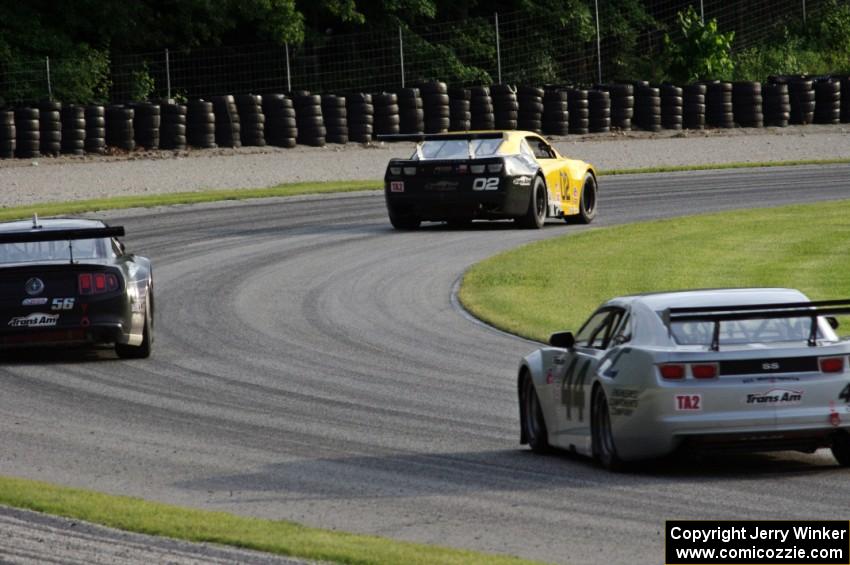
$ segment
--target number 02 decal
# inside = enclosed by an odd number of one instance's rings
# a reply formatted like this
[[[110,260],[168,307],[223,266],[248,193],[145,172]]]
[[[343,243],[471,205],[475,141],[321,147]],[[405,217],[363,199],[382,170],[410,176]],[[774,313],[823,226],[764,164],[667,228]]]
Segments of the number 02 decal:
[[[488,190],[498,190],[499,181],[499,177],[485,178],[480,177],[474,179],[473,184],[473,190],[477,191]]]

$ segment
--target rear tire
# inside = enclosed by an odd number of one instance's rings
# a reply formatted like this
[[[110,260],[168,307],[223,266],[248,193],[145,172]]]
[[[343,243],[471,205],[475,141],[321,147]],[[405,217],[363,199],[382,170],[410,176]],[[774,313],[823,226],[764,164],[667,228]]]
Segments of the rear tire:
[[[153,337],[152,312],[150,306],[150,300],[146,302],[145,316],[143,330],[143,338],[141,344],[137,346],[127,344],[115,343],[115,350],[118,357],[125,359],[136,359],[147,358],[151,356]]]
[[[421,223],[421,219],[411,214],[401,214],[395,211],[390,207],[388,207],[388,211],[390,222],[396,230],[415,230],[419,228]]]
[[[831,449],[833,455],[840,466],[845,467],[850,466],[850,434],[843,430],[839,430],[834,433]]]
[[[597,183],[595,178],[589,171],[585,176],[581,196],[579,214],[565,217],[566,223],[587,224],[592,222],[595,217],[597,210]]]
[[[544,226],[546,218],[548,205],[546,185],[541,176],[535,176],[530,193],[528,208],[525,214],[517,219],[520,227],[528,229],[540,229]]]
[[[613,438],[607,401],[604,391],[599,387],[594,392],[592,410],[591,432],[592,436],[592,451],[594,459],[603,467],[610,471],[620,471],[624,465],[617,454]]]
[[[526,375],[523,379],[521,391],[520,403],[521,423],[522,428],[521,432],[532,450],[537,453],[544,453],[549,451],[548,434],[540,403],[530,376]]]

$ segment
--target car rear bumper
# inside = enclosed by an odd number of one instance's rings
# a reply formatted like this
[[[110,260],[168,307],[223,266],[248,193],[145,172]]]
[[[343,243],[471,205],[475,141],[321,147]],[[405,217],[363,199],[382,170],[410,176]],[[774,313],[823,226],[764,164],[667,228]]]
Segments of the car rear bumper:
[[[106,323],[92,324],[87,326],[55,328],[31,329],[12,332],[6,331],[0,333],[0,349],[10,349],[34,347],[60,347],[78,345],[100,345],[113,344],[117,342],[126,342],[127,338],[122,323]]]
[[[523,215],[528,210],[530,190],[528,186],[516,186],[510,177],[502,177],[498,190],[472,190],[462,185],[456,190],[433,191],[424,189],[429,185],[428,179],[417,180],[415,186],[410,186],[414,181],[405,181],[408,186],[404,192],[391,192],[390,181],[387,181],[385,192],[387,206],[395,213],[401,215],[411,215],[423,220],[439,221],[457,218],[474,218],[489,219],[512,218]]]

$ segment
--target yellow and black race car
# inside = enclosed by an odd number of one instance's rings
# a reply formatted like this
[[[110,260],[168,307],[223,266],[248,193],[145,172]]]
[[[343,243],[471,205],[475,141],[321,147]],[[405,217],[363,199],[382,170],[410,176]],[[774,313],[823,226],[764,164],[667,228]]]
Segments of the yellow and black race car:
[[[598,192],[596,171],[591,164],[561,156],[545,139],[535,133],[523,131],[498,131],[379,136],[382,141],[417,141],[415,153],[408,159],[391,159],[385,173],[385,197],[390,220],[395,229],[417,229],[422,221],[441,221],[456,225],[463,225],[475,219],[512,219],[525,228],[542,228],[547,218],[561,218],[570,223],[590,223],[596,215]]]

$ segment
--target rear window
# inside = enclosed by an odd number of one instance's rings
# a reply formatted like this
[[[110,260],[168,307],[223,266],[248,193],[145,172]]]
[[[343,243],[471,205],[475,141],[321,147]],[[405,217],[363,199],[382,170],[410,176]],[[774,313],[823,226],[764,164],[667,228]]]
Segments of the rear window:
[[[55,261],[71,261],[70,241],[50,241],[0,244],[0,264]],[[107,257],[107,250],[112,248],[108,246],[109,238],[99,238],[95,239],[73,240],[73,260],[88,259],[98,259]]]
[[[419,147],[419,153],[422,159],[468,159],[471,155],[475,158],[495,156],[503,140],[500,138],[495,139],[453,140],[431,140],[423,142]]]
[[[807,317],[720,321],[719,345],[808,341],[811,328],[811,318]],[[678,345],[711,345],[715,322],[705,321],[693,321],[691,322],[675,322],[671,324],[671,335]],[[824,318],[818,318],[818,338],[837,342],[837,337]]]

